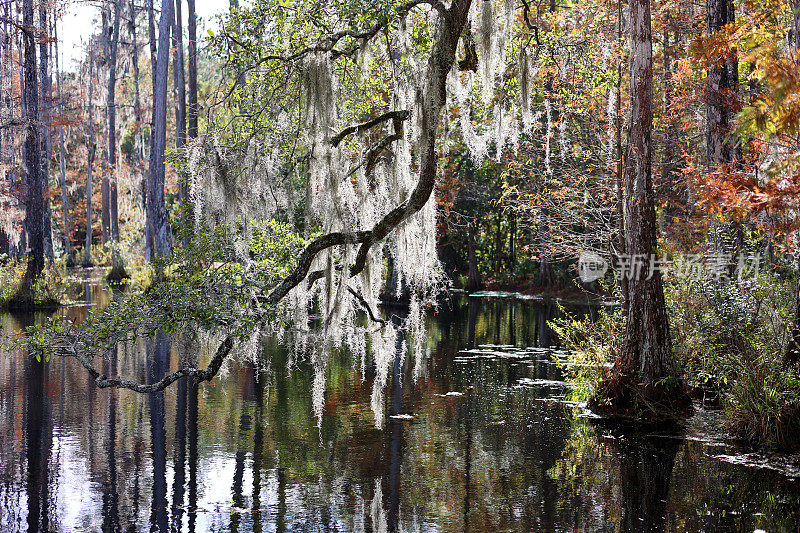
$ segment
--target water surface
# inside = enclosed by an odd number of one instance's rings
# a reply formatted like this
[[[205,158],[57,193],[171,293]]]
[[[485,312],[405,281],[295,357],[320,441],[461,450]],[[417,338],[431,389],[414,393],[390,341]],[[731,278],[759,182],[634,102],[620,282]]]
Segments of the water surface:
[[[304,360],[290,364],[286,349],[267,339],[259,349],[259,361],[232,365],[227,373],[197,388],[182,382],[152,395],[96,389],[76,362],[56,359],[41,364],[27,357],[22,346],[0,356],[0,531],[663,531],[797,531],[800,526],[800,477],[791,458],[746,454],[721,433],[717,414],[701,410],[683,434],[642,435],[608,429],[581,415],[564,399],[567,392],[561,371],[564,354],[545,322],[559,312],[552,303],[463,297],[428,318],[430,335],[423,355],[403,357],[400,342],[382,404],[387,417],[379,430],[370,404],[375,368],[361,365],[345,352],[337,353],[327,366],[323,415],[318,421],[312,404],[313,370]],[[105,362],[106,371],[145,380],[156,378],[194,355],[181,339],[161,335],[120,347]],[[42,317],[2,316],[4,331],[17,330]],[[94,285],[87,284],[75,290],[95,302],[108,296]],[[73,307],[61,311],[80,317],[87,307]]]

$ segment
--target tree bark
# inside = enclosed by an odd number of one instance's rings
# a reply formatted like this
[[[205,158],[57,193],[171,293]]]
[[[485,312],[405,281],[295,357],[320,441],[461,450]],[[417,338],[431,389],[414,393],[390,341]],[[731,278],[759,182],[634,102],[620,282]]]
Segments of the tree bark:
[[[668,379],[674,376],[670,334],[660,271],[649,268],[649,262],[657,252],[657,230],[655,220],[654,196],[651,171],[652,164],[653,76],[650,0],[629,0],[630,42],[630,84],[631,106],[624,175],[626,201],[626,249],[629,257],[641,260],[644,266],[639,270],[622,271],[628,278],[628,288],[624,345],[610,376],[600,385],[600,395],[610,400],[613,411],[624,416],[668,416],[671,412],[685,408],[688,397],[681,387],[671,387]],[[642,412],[643,407],[650,411]]]
[[[26,135],[23,148],[24,160],[23,175],[25,186],[25,228],[27,235],[28,262],[20,291],[14,304],[23,307],[32,307],[34,302],[34,283],[39,278],[44,266],[45,241],[44,236],[44,185],[42,177],[41,144],[39,121],[39,96],[37,78],[36,42],[33,9],[33,0],[24,0],[22,4],[24,52],[23,75],[23,100]]]
[[[800,362],[800,246],[796,244],[795,253],[796,258],[794,263],[795,287],[795,309],[790,342],[784,357],[785,364],[792,364]],[[792,37],[789,42],[796,53],[800,46],[800,0],[792,1],[792,9],[793,13],[792,20]],[[797,243],[800,239],[795,239]]]
[[[738,150],[735,143],[730,136],[731,119],[737,108],[735,101],[738,88],[738,62],[732,52],[729,57],[717,58],[717,62],[709,67],[706,87],[707,109],[707,155],[708,167],[711,171],[721,164],[733,164],[738,157]],[[736,19],[733,2],[729,0],[707,0],[707,31],[710,38],[722,28]]]
[[[93,193],[92,174],[94,158],[96,149],[93,116],[94,109],[93,104],[93,94],[94,56],[93,52],[90,48],[89,55],[88,98],[88,124],[86,145],[88,154],[87,169],[86,196],[86,233],[85,237],[84,266],[92,266],[91,254],[92,236],[92,197]]]
[[[175,53],[173,64],[173,81],[175,89],[176,147],[179,152],[186,143],[186,96],[184,62],[183,46],[181,0],[175,0],[175,19],[173,29],[173,46]],[[179,177],[179,197],[181,205],[185,208],[188,204],[188,177],[182,173]]]
[[[790,3],[792,12],[790,32],[789,33],[789,45],[794,48],[800,48],[800,0],[791,0]]]
[[[152,144],[148,177],[148,195],[146,219],[146,233],[148,260],[169,255],[172,249],[172,242],[167,211],[166,211],[164,194],[167,104],[167,92],[170,30],[173,23],[173,0],[163,0],[159,30],[159,36],[153,92],[153,111]]]
[[[42,174],[41,178],[44,191],[44,236],[45,256],[52,261],[54,257],[52,237],[52,212],[49,198],[46,192],[49,185],[49,176],[52,147],[51,129],[52,117],[52,83],[49,68],[49,43],[47,38],[49,34],[47,10],[46,2],[40,2],[39,7],[39,25],[41,34],[39,47],[40,51],[39,74],[40,103],[41,155]]]
[[[114,272],[119,268],[119,256],[117,245],[119,239],[118,216],[118,206],[116,172],[117,161],[116,154],[116,72],[119,31],[121,11],[120,0],[112,0],[113,8],[113,22],[110,22],[110,26],[103,29],[106,33],[106,59],[108,74],[106,101],[107,105],[107,150],[106,155],[107,167],[103,182],[103,200],[104,242],[112,244],[112,257]]]
[[[198,106],[197,67],[197,49],[196,26],[195,0],[187,0],[188,8],[188,81],[188,138],[196,138],[198,135]]]
[[[69,213],[70,205],[66,181],[66,155],[64,139],[64,127],[59,124],[59,182],[61,191],[63,239],[63,243],[64,253],[66,257],[66,263],[68,267],[73,266],[74,260],[72,256],[71,239],[71,230],[69,218]],[[54,33],[54,42],[55,52],[54,56],[56,76],[57,99],[58,101],[59,111],[63,116],[63,103],[61,97],[61,79],[58,60],[58,45],[57,24],[53,23]]]
[[[139,50],[136,29],[136,25],[137,11],[134,0],[130,0],[129,7],[129,17],[128,28],[132,46],[131,59],[133,72],[134,88],[134,117],[135,121],[134,130],[135,148],[134,153],[135,165],[139,172],[142,178],[141,187],[141,199],[142,213],[146,212],[146,175],[144,169],[144,146],[142,112],[140,88]]]

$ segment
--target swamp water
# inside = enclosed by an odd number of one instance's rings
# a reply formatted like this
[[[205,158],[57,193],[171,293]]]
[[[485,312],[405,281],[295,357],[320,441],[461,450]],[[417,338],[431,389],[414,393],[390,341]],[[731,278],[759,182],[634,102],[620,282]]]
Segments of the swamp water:
[[[373,368],[363,369],[345,352],[332,357],[327,367],[323,414],[319,421],[312,405],[313,371],[304,361],[289,366],[287,350],[269,341],[260,347],[261,365],[239,364],[197,389],[179,381],[162,393],[148,394],[96,389],[76,361],[54,358],[43,364],[29,358],[22,348],[0,353],[0,531],[657,531],[797,531],[800,527],[800,470],[790,458],[752,455],[726,439],[716,413],[700,410],[682,434],[633,435],[603,427],[565,402],[566,385],[562,380],[563,356],[545,322],[559,311],[550,303],[493,298],[455,298],[450,306],[429,317],[425,357],[395,357],[383,400],[385,420],[378,430],[371,405]],[[120,348],[109,363],[121,374],[142,380],[176,368],[185,351],[180,341],[164,335]],[[37,318],[3,315],[2,326],[7,333]],[[92,301],[108,297],[98,286],[87,283],[75,289]],[[87,307],[60,310],[80,318]]]

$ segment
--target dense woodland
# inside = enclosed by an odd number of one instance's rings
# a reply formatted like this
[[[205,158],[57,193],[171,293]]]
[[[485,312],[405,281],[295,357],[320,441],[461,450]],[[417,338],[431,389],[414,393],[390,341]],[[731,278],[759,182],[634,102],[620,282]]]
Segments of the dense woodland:
[[[74,267],[105,267],[110,281],[128,286],[117,299],[79,324],[55,320],[33,334],[32,356],[75,358],[101,387],[123,387],[142,392],[158,391],[181,379],[210,380],[228,358],[264,333],[275,334],[324,371],[329,353],[341,346],[373,357],[383,384],[399,326],[380,318],[379,306],[389,300],[410,307],[403,327],[423,342],[424,312],[437,307],[448,291],[494,289],[608,299],[618,302],[593,321],[563,320],[555,324],[560,337],[591,370],[574,373],[592,409],[607,415],[656,423],[679,420],[691,412],[692,400],[722,404],[735,432],[752,442],[789,449],[800,445],[800,262],[797,251],[800,224],[800,4],[774,0],[644,0],[610,1],[450,0],[303,2],[279,0],[232,1],[219,29],[199,33],[194,1],[97,0],[98,23],[75,70],[59,64],[59,24],[67,6],[64,1],[4,0],[0,2],[0,157],[0,299],[11,309],[30,309],[65,304],[62,281]],[[206,357],[147,383],[105,373],[98,364],[105,350],[134,333],[181,330],[196,331],[212,347]],[[645,258],[638,276],[615,276],[615,267],[591,282],[579,278],[579,258],[588,251],[618,268],[628,256]],[[651,257],[671,263],[670,270],[657,268]]]

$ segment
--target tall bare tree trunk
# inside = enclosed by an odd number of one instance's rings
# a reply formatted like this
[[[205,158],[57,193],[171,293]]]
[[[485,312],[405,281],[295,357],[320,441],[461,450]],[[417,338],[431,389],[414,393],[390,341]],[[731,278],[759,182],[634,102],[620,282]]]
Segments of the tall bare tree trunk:
[[[175,0],[175,20],[173,28],[173,47],[175,51],[175,56],[173,62],[173,82],[175,90],[176,142],[176,147],[179,152],[186,143],[186,94],[183,47],[181,0]],[[188,185],[187,176],[181,175],[179,179],[179,197],[181,204],[185,207],[188,201]]]
[[[52,117],[52,83],[49,68],[49,41],[46,37],[50,35],[48,26],[47,5],[44,1],[39,4],[40,50],[39,75],[40,102],[41,156],[42,174],[41,178],[44,190],[44,238],[45,254],[48,259],[53,260],[54,256],[52,237],[52,216],[50,200],[46,193],[49,183],[49,176],[52,147],[51,129]]]
[[[13,305],[24,308],[28,308],[34,306],[34,283],[39,278],[44,266],[44,184],[42,179],[41,150],[41,143],[39,121],[39,99],[37,75],[36,41],[33,10],[33,0],[24,0],[22,5],[24,52],[23,75],[23,100],[26,135],[23,148],[24,158],[23,176],[26,189],[25,200],[25,227],[27,235],[28,262],[22,285]]]
[[[626,251],[633,258],[640,258],[644,264],[638,273],[634,270],[622,274],[629,274],[624,345],[612,371],[612,377],[601,384],[601,395],[610,400],[615,414],[642,416],[665,416],[687,407],[688,397],[682,387],[676,387],[670,379],[674,374],[670,335],[660,271],[649,268],[649,261],[657,252],[657,232],[651,170],[652,165],[653,77],[651,18],[650,0],[629,0],[630,42],[630,80],[631,110],[625,161],[624,180],[626,199]]]
[[[164,166],[165,160],[166,139],[167,93],[170,30],[173,23],[173,0],[165,0],[162,4],[161,17],[159,25],[159,36],[153,92],[153,130],[148,183],[148,193],[146,227],[146,238],[148,242],[149,259],[171,254],[172,244],[168,216],[165,205],[164,190],[165,170]]]
[[[86,229],[84,258],[83,262],[84,266],[92,266],[91,254],[92,236],[92,197],[93,193],[92,174],[94,158],[96,149],[94,123],[93,91],[94,85],[93,77],[94,75],[94,53],[90,48],[88,86],[88,125],[86,145],[88,154],[87,169],[86,196]]]
[[[116,148],[116,74],[117,56],[121,10],[121,0],[112,0],[113,8],[113,21],[105,30],[106,59],[108,76],[106,101],[107,105],[107,150],[106,155],[107,167],[103,182],[103,219],[107,227],[104,231],[105,242],[111,244],[113,268],[112,274],[119,276],[120,263],[118,245],[119,240],[118,201],[116,170],[117,163]]]
[[[144,168],[144,146],[142,114],[140,87],[139,50],[136,29],[136,25],[137,11],[134,0],[130,0],[129,7],[129,14],[128,29],[132,47],[131,58],[133,71],[134,87],[134,117],[135,121],[134,132],[135,148],[134,153],[135,165],[142,179],[141,188],[142,212],[146,212],[146,178]]]
[[[617,252],[620,256],[626,254],[625,231],[625,213],[623,152],[622,147],[622,123],[621,96],[623,69],[621,59],[617,65],[616,100],[615,131],[615,139],[616,171],[615,176],[617,228],[618,233]],[[620,284],[621,294],[621,309],[623,314],[627,313],[628,283],[627,278],[623,277]],[[617,7],[617,40],[621,42],[623,38],[622,23],[622,0],[618,0]]]
[[[732,53],[730,57],[720,58],[708,70],[706,89],[707,107],[707,130],[706,134],[708,167],[712,170],[720,164],[732,164],[738,153],[734,142],[730,137],[731,119],[736,110],[735,99],[738,81],[738,63]],[[733,2],[729,0],[707,0],[707,33],[711,37],[728,24],[734,22],[735,16]]]
[[[72,258],[71,239],[71,231],[69,219],[69,196],[66,183],[66,153],[64,139],[64,129],[63,125],[59,125],[59,182],[61,194],[61,200],[63,236],[63,248],[66,259],[67,268],[73,266],[75,260]],[[55,18],[52,23],[54,40],[54,64],[56,76],[57,99],[58,103],[59,113],[63,115],[63,103],[61,97],[60,71],[58,57],[58,41],[57,26]]]
[[[198,98],[197,75],[197,50],[196,23],[195,0],[187,0],[188,8],[188,88],[189,92],[188,97],[188,138],[196,138],[198,135]]]

